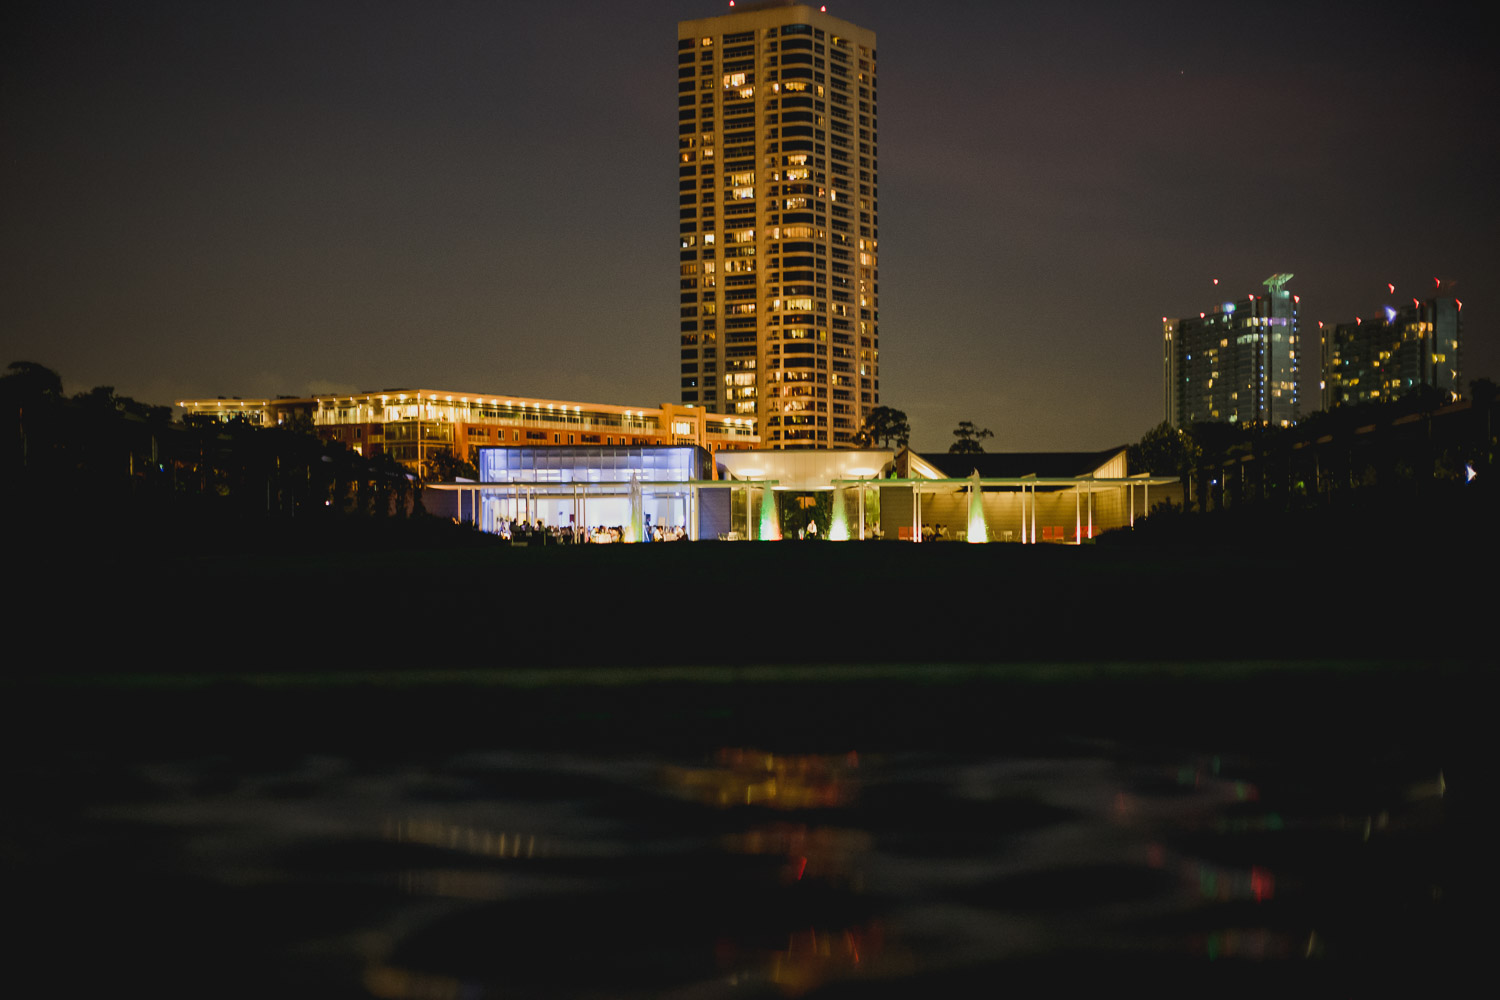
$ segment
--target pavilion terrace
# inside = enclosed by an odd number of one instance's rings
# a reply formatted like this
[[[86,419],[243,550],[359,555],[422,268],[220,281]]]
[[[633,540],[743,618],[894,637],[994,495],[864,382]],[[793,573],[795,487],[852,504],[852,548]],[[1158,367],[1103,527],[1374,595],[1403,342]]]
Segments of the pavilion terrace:
[[[517,520],[580,532],[585,525],[622,525],[626,539],[643,538],[649,524],[682,526],[690,539],[780,539],[778,493],[812,498],[818,536],[832,540],[873,539],[1080,543],[1107,529],[1129,526],[1154,503],[1181,497],[1176,478],[1128,474],[1124,447],[1093,453],[918,454],[907,450],[757,450],[708,452],[694,447],[563,447],[479,448],[480,481],[430,484],[428,488],[456,492],[456,515],[492,531],[504,522]],[[832,494],[825,505],[815,500],[820,493]]]

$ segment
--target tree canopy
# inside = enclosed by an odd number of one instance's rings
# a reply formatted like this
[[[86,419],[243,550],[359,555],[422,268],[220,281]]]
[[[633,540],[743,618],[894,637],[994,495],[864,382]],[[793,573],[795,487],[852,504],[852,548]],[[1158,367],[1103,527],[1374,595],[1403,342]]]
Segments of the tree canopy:
[[[473,462],[467,461],[447,451],[428,452],[426,459],[430,481],[451,481],[461,478],[473,481],[478,479],[477,469]]]
[[[949,453],[956,454],[976,454],[985,452],[981,443],[982,439],[993,438],[993,432],[986,428],[978,428],[973,421],[962,421],[953,432],[956,439],[950,446]]]
[[[910,437],[910,427],[907,416],[903,411],[884,406],[877,406],[867,413],[859,430],[854,437],[854,442],[857,446],[868,447],[878,442],[888,448],[893,439],[898,447],[906,447]]]
[[[1144,472],[1164,476],[1186,476],[1193,466],[1199,449],[1190,434],[1165,421],[1144,435],[1139,443],[1129,446],[1127,458],[1130,470],[1135,473]]]

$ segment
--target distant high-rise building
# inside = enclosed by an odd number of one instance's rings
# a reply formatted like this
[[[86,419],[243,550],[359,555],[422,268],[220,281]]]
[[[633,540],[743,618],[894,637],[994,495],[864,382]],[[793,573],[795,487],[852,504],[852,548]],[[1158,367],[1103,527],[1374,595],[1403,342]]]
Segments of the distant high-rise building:
[[[1325,410],[1338,406],[1395,399],[1424,384],[1449,393],[1454,400],[1461,396],[1461,302],[1453,297],[1435,297],[1398,307],[1385,305],[1377,315],[1335,325],[1332,329],[1321,329],[1322,353],[1322,405]]]
[[[1220,302],[1197,316],[1173,320],[1163,317],[1164,351],[1165,417],[1173,426],[1185,427],[1197,422],[1215,421],[1287,427],[1298,418],[1298,297],[1284,289],[1292,274],[1276,274],[1264,282],[1266,293]]]
[[[874,33],[804,5],[788,3],[743,4],[727,15],[678,23],[681,400],[716,413],[756,417],[760,438],[768,448],[847,446],[868,411],[879,403],[876,39]]]

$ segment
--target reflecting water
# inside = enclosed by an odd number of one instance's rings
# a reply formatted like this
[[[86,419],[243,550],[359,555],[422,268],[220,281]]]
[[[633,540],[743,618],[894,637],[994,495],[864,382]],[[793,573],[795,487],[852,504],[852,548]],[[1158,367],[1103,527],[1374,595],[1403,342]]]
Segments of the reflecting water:
[[[1421,960],[1442,953],[1454,918],[1444,908],[1455,866],[1445,859],[1447,790],[1441,762],[1383,761],[1365,768],[1081,742],[1048,746],[1034,754],[844,752],[795,755],[760,746],[675,755],[497,751],[456,754],[171,756],[139,761],[95,753],[24,769],[0,861],[58,987],[83,974],[110,982],[201,987],[204,997],[238,993],[398,998],[920,995],[983,979],[1002,962],[1084,958]]]

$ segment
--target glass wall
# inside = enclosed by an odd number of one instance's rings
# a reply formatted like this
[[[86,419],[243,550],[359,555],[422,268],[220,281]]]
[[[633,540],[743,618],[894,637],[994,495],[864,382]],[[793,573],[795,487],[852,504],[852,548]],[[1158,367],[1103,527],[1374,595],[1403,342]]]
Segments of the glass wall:
[[[664,484],[710,479],[712,458],[706,450],[695,446],[669,446],[483,447],[477,449],[480,482],[492,485],[482,490],[480,523],[484,530],[503,532],[518,521],[567,530],[617,527],[631,524],[633,505],[638,503],[644,526],[687,529],[690,525],[690,490]],[[641,485],[636,501],[632,481],[664,485]]]
[[[610,447],[588,446],[574,447],[553,446],[549,447],[479,447],[479,477],[484,483],[629,483],[632,479],[653,482],[711,479],[711,458],[706,450],[693,446],[626,446]]]

